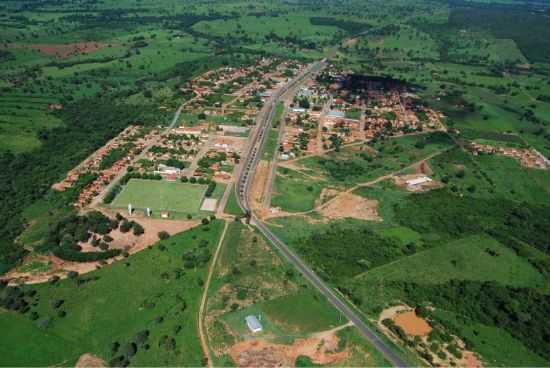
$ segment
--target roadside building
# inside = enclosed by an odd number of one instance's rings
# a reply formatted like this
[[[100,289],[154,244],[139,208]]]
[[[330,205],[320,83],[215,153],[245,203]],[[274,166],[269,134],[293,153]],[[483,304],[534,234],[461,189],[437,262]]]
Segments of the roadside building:
[[[423,177],[420,177],[412,179],[406,181],[406,183],[409,189],[417,189],[421,187],[423,185],[432,182],[432,179],[426,176],[421,176]]]
[[[244,318],[248,327],[252,333],[257,333],[262,332],[263,328],[260,322],[257,317],[253,315],[250,315]]]

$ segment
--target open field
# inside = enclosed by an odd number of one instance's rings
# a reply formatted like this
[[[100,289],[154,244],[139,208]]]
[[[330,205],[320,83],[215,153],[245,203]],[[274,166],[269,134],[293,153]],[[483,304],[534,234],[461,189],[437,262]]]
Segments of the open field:
[[[199,210],[207,186],[202,185],[137,179],[131,179],[121,193],[115,199],[112,204],[112,208],[127,208],[128,204],[132,204],[133,208],[142,209],[150,208],[157,217],[161,211],[174,212],[180,214],[197,214]]]
[[[9,365],[18,360],[32,366],[44,365],[73,364],[81,353],[91,353],[108,361],[114,357],[123,353],[124,345],[131,343],[140,331],[149,331],[146,341],[138,344],[138,353],[126,357],[135,365],[201,365],[202,355],[198,339],[196,319],[199,297],[202,291],[201,283],[205,276],[210,255],[223,227],[221,220],[205,226],[179,234],[127,259],[74,279],[63,280],[54,285],[48,284],[24,287],[25,291],[36,290],[37,305],[32,307],[30,313],[37,313],[38,319],[32,322],[28,316],[11,316],[12,312],[3,312],[0,321],[3,331],[12,330],[13,322],[21,319],[26,343],[40,347],[31,351],[21,348],[22,334],[16,339],[3,340],[2,347],[7,353],[2,355],[2,365]],[[112,352],[112,346],[116,341],[122,346],[118,354]],[[53,308],[55,301],[61,301],[61,306]],[[46,341],[42,341],[45,336],[54,336]],[[150,346],[148,350],[143,348],[145,342]]]
[[[289,268],[267,244],[263,238],[240,223],[231,223],[228,229],[209,294],[207,314],[205,318],[211,348],[216,364],[233,364],[236,356],[245,359],[243,353],[250,355],[251,362],[259,363],[270,355],[265,352],[258,351],[256,344],[274,344],[275,351],[281,350],[281,355],[276,358],[279,362],[287,361],[292,364],[293,349],[299,349],[312,359],[337,359],[333,362],[338,365],[354,362],[359,365],[374,361],[382,362],[380,356],[369,347],[357,334],[353,327],[348,327],[341,337],[328,332],[324,332],[346,323],[326,300],[307,286],[302,278]],[[331,357],[331,352],[322,353],[306,346],[321,343],[314,338],[318,334],[325,334],[327,339],[340,339],[338,351],[347,352],[339,358]],[[260,333],[252,334],[246,326],[245,319],[249,315],[260,316],[263,329]],[[239,354],[234,352],[238,348]]]
[[[431,284],[444,283],[450,280],[496,281],[501,284],[517,287],[541,287],[544,283],[544,276],[526,261],[520,258],[511,250],[491,238],[485,237],[472,236],[467,238],[455,241],[445,245],[423,251],[408,257],[371,270],[357,277],[371,284],[382,284],[386,282],[412,280],[420,284]]]
[[[305,176],[297,171],[286,168],[278,168],[276,178],[275,176],[274,193],[271,203],[273,207],[279,207],[286,211],[293,212],[298,212],[307,211],[313,209],[321,191],[321,186],[319,182]]]

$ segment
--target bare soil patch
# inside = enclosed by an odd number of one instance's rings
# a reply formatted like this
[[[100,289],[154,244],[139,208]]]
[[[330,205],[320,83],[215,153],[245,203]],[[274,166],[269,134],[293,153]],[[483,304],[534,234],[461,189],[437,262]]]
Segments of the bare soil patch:
[[[347,47],[351,47],[357,44],[359,40],[358,36],[353,38],[350,38],[344,41],[344,46]]]
[[[484,367],[482,363],[474,353],[470,351],[466,351],[464,352],[463,353],[463,357],[460,365],[463,366],[470,368],[479,368]]]
[[[144,234],[140,236],[135,236],[131,231],[127,233],[123,233],[118,230],[114,230],[109,234],[114,240],[109,244],[111,249],[121,249],[128,252],[130,255],[138,252],[159,241],[158,234],[161,231],[166,231],[171,235],[187,230],[196,226],[200,223],[198,220],[184,221],[176,221],[145,218],[141,218],[135,221],[142,225],[145,230]],[[81,274],[88,273],[97,269],[103,265],[99,262],[76,262],[66,261],[52,255],[40,257],[42,261],[47,262],[51,265],[49,270],[41,273],[25,272],[20,272],[15,269],[4,275],[1,279],[8,280],[13,284],[34,284],[46,282],[54,275],[63,278],[67,277],[68,272],[75,271]],[[93,247],[90,243],[81,243],[82,251],[98,251],[98,248]],[[123,259],[123,255],[105,261],[110,264],[118,260]]]
[[[413,338],[419,337],[425,347],[418,347],[410,349],[416,353],[422,353],[419,357],[424,360],[421,356],[426,353],[430,354],[432,363],[431,365],[444,367],[448,366],[471,367],[480,368],[484,366],[479,358],[474,352],[467,350],[466,345],[463,340],[456,336],[452,335],[452,344],[455,345],[462,354],[462,359],[457,359],[448,351],[445,359],[441,359],[437,354],[429,349],[430,343],[428,336],[433,329],[426,320],[416,315],[415,310],[406,305],[398,305],[386,309],[381,312],[378,321],[378,327],[385,335],[397,344],[404,344],[404,341],[393,334],[382,322],[386,319],[392,319],[409,337],[409,342]],[[441,344],[442,349],[447,350],[449,343]]]
[[[251,197],[252,207],[259,212],[262,217],[266,215],[266,209],[263,208],[263,200],[264,192],[269,174],[269,161],[261,160],[258,164],[255,175],[253,181],[251,191]]]
[[[319,197],[317,205],[319,206],[323,204],[336,197],[340,192],[338,190],[330,188],[323,188],[320,194],[320,199]]]
[[[67,58],[78,55],[87,54],[102,48],[107,45],[97,42],[79,42],[81,43],[59,44],[40,44],[18,45],[14,45],[10,47],[16,48],[29,49],[36,50],[40,52],[49,56],[54,56],[60,58]]]
[[[433,171],[427,161],[420,161],[412,167],[415,171],[415,173],[420,174],[425,174],[423,175],[429,176],[433,175]]]
[[[327,203],[320,211],[323,216],[330,219],[354,218],[358,219],[372,221],[382,221],[382,219],[378,213],[378,206],[379,202],[376,200],[372,200],[350,193],[344,192],[336,197],[335,199]]]
[[[107,366],[106,362],[102,359],[98,357],[91,354],[86,353],[82,355],[81,355],[75,366],[76,368],[97,367],[105,367]]]
[[[426,320],[416,315],[415,310],[398,313],[394,318],[394,322],[405,331],[406,334],[410,336],[426,336],[432,331],[432,327],[428,323]]]
[[[252,340],[240,342],[232,346],[229,353],[238,367],[283,367],[294,366],[296,359],[300,356],[308,356],[314,363],[323,365],[334,364],[341,362],[347,358],[349,354],[348,348],[342,351],[338,351],[338,343],[339,339],[334,330],[331,330],[313,335],[304,339],[296,339],[292,345],[277,344],[264,340]]]
[[[199,224],[198,220],[177,221],[148,218],[140,218],[134,220],[145,228],[145,233],[140,236],[135,236],[132,232],[122,233],[119,229],[114,230],[109,234],[114,240],[109,244],[111,249],[120,249],[132,254],[136,253],[155,243],[159,240],[158,233],[162,231],[166,231],[171,235],[187,230]],[[82,251],[97,251],[98,249],[94,247],[89,243],[81,243]]]

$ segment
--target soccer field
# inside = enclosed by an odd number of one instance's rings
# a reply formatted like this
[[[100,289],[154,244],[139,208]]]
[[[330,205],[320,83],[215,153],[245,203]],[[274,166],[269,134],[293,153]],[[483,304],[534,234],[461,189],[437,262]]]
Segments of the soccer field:
[[[167,211],[183,214],[195,214],[199,212],[200,206],[204,196],[207,186],[205,185],[138,179],[131,179],[126,186],[113,202],[111,207],[120,208],[126,208],[131,203],[133,207],[141,209],[150,208],[154,214],[158,214],[160,210],[169,210]]]

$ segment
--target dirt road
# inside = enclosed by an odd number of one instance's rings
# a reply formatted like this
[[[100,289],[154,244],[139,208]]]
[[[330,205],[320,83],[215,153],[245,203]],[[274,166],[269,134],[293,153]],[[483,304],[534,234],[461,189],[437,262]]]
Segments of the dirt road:
[[[208,367],[212,367],[212,361],[208,344],[208,339],[206,335],[204,324],[205,310],[209,287],[211,280],[219,254],[223,244],[225,236],[229,223],[228,221],[225,221],[224,228],[219,240],[214,256],[210,265],[207,278],[204,287],[203,296],[202,294],[201,302],[198,313],[198,320],[199,334],[201,346],[205,357],[206,357]]]

